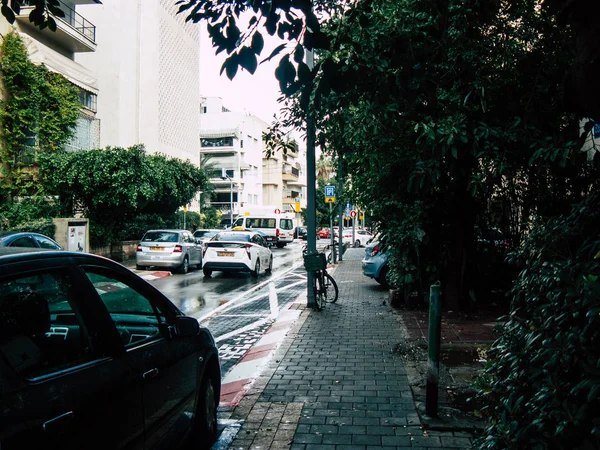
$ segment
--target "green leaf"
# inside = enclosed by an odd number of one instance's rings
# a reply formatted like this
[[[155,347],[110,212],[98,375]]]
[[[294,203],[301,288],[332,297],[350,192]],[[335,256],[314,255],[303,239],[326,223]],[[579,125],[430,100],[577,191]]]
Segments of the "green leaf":
[[[258,55],[261,53],[264,47],[264,40],[260,32],[256,31],[253,36],[252,38],[251,47],[255,54]]]
[[[280,53],[286,46],[286,44],[284,43],[279,45],[271,52],[271,53],[269,56],[262,61],[261,60],[261,64],[265,62],[269,61]]]
[[[239,65],[252,74],[256,71],[257,65],[257,59],[256,55],[253,50],[248,47],[241,47],[239,54],[238,62],[239,60]]]

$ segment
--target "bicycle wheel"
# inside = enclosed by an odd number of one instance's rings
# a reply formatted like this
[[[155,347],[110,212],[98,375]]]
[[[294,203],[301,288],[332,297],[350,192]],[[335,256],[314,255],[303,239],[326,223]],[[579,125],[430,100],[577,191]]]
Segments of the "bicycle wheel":
[[[313,283],[313,288],[315,300],[315,308],[318,312],[322,309],[324,300],[323,298],[324,294],[323,295],[324,289],[320,271],[316,271],[313,275],[314,276]]]
[[[324,272],[324,279],[322,293],[323,291],[323,298],[326,302],[331,303],[335,303],[338,299],[338,287],[334,279],[326,272]]]

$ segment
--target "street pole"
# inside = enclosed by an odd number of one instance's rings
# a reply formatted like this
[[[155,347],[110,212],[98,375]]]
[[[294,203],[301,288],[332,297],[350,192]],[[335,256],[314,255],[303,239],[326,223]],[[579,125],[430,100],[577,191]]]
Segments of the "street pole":
[[[425,411],[427,416],[433,417],[437,417],[438,411],[438,396],[439,374],[440,352],[441,318],[440,281],[430,286],[429,318],[428,331],[428,357],[426,387],[426,394]]]
[[[332,256],[332,260],[333,264],[336,264],[337,260],[335,248],[335,239],[333,229],[333,204],[329,202],[330,216],[330,226],[331,234],[330,239]]]
[[[339,238],[339,243],[338,247],[339,253],[339,261],[342,262],[342,256],[343,252],[342,248],[343,232],[343,221],[344,223],[343,214],[343,205],[341,201],[339,201],[338,216]],[[343,175],[342,177],[343,163],[340,155],[338,158],[338,179],[339,185],[338,192],[339,190],[338,197],[342,199],[343,187]]]
[[[315,129],[313,117],[313,112],[309,101],[307,109],[307,209],[307,254],[316,254],[316,190],[315,186],[316,182],[315,142]],[[314,278],[314,272],[307,271],[307,306],[312,309],[316,306],[313,288]],[[306,55],[306,61],[308,68],[312,70],[314,65],[314,56],[313,51],[308,51]]]
[[[228,177],[230,181],[230,210],[231,226],[233,229],[233,221],[234,223],[233,214],[233,180],[229,177]]]

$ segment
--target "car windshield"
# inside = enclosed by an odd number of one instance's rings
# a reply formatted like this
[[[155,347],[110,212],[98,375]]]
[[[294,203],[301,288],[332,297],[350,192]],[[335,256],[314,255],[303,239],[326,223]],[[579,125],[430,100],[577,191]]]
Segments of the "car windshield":
[[[178,242],[178,233],[173,232],[159,231],[152,231],[146,233],[142,240],[144,242],[167,242],[171,243],[174,242]]]
[[[250,236],[245,234],[220,234],[216,236],[215,236],[214,240],[218,241],[222,241],[249,242],[250,240]]]
[[[199,238],[210,238],[216,235],[217,233],[217,231],[202,230],[199,230],[194,233],[194,237]]]

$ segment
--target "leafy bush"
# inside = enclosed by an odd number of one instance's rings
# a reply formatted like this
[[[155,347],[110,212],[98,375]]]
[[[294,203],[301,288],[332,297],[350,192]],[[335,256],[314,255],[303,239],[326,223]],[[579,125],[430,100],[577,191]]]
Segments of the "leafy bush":
[[[23,223],[16,227],[10,228],[6,231],[11,231],[34,232],[39,233],[52,238],[55,238],[55,234],[56,228],[54,224],[51,219],[40,219],[35,221],[27,222]]]
[[[29,226],[30,223],[37,223],[51,217],[57,217],[57,205],[50,200],[42,196],[32,196],[13,200],[0,205],[0,230],[19,230]]]
[[[481,379],[484,386],[479,395],[485,402],[492,423],[477,443],[480,449],[521,449],[528,448],[585,449],[600,448],[600,315],[600,240],[598,230],[600,219],[600,196],[592,195],[574,209],[570,216],[557,218],[535,228],[521,248],[511,255],[524,267],[511,292],[512,296],[511,313],[503,327],[503,334],[490,351],[492,362]]]

